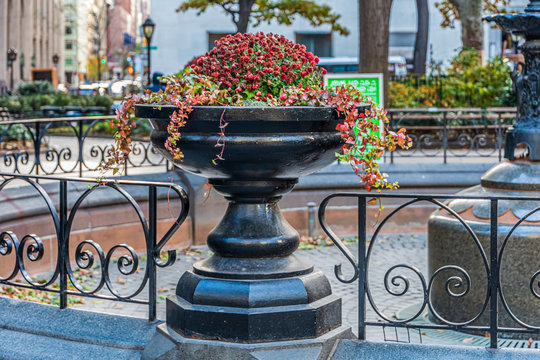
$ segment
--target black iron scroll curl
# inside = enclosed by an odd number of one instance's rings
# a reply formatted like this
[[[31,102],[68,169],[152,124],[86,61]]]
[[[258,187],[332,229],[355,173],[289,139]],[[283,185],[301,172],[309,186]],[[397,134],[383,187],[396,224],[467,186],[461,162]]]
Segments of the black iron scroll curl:
[[[319,222],[321,227],[334,244],[342,253],[353,267],[355,273],[349,278],[344,278],[342,271],[342,264],[335,265],[334,270],[335,275],[338,280],[343,283],[351,283],[358,279],[359,275],[358,263],[354,255],[353,255],[329,226],[326,220],[325,215],[326,208],[328,204],[331,199],[336,197],[351,196],[351,194],[334,194],[324,199],[319,207],[318,214]]]

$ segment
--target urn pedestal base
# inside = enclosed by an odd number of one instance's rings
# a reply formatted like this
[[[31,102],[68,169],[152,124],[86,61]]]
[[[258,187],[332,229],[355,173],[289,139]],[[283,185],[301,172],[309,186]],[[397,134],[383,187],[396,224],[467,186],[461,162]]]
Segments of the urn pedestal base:
[[[207,339],[216,339],[228,341],[255,342],[315,338],[341,325],[341,299],[332,294],[329,282],[322,272],[317,271],[304,275],[277,279],[255,280],[221,279],[198,275],[192,271],[187,271],[179,281],[176,296],[167,298],[167,323],[170,328],[185,336]]]
[[[297,259],[293,254],[298,247],[300,238],[298,233],[284,218],[279,209],[278,202],[281,196],[292,190],[299,177],[313,173],[333,163],[336,154],[344,143],[340,133],[335,127],[343,120],[334,107],[299,107],[199,106],[194,108],[182,129],[179,147],[185,155],[182,162],[175,161],[164,145],[169,137],[168,130],[171,115],[178,109],[174,106],[136,105],[136,116],[149,118],[153,130],[151,136],[153,146],[176,165],[184,170],[207,178],[214,189],[230,202],[221,222],[208,234],[207,243],[214,256],[194,265],[193,269],[183,274],[177,286],[176,294],[167,300],[167,325],[160,328],[160,336],[167,334],[177,354],[161,358],[251,359],[259,357],[249,355],[254,348],[275,349],[278,343],[288,343],[290,348],[298,347],[299,342],[322,345],[335,334],[352,337],[350,330],[341,327],[341,299],[332,294],[328,279],[320,272],[313,270],[313,266]],[[227,122],[225,159],[216,161],[216,142],[221,142],[220,123]],[[197,353],[181,350],[186,342],[192,344],[198,341],[207,341],[205,349],[225,349],[214,352],[201,350]],[[295,350],[300,356],[282,354],[265,358],[318,359],[321,354],[305,356]],[[357,110],[363,112],[369,107],[361,104]]]
[[[293,255],[299,244],[299,234],[282,216],[278,204],[281,195],[291,190],[297,179],[278,179],[259,181],[210,179],[210,183],[229,200],[229,206],[221,221],[208,235],[208,246],[215,253],[211,257],[194,265],[192,270],[184,273],[177,284],[176,295],[167,299],[167,326],[183,336],[212,340],[246,342],[251,343],[315,338],[341,326],[341,299],[332,294],[330,283],[324,274],[313,269],[313,265],[300,260]]]

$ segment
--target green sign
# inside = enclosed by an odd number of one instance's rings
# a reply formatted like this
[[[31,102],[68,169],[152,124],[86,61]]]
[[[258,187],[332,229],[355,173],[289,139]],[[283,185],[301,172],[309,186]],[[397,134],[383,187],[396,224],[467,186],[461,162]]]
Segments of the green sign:
[[[349,74],[328,74],[324,76],[325,86],[331,87],[345,85],[352,85],[359,89],[363,94],[372,98],[376,104],[383,105],[384,101],[383,96],[383,75],[379,73],[368,74],[352,73],[354,74],[347,73]],[[357,137],[357,141],[361,141],[361,136],[359,136],[359,129],[355,125],[354,130]],[[365,148],[369,151],[372,147],[368,144]],[[378,125],[382,129],[383,123]],[[356,154],[361,156],[365,154]],[[376,160],[380,161],[380,157]],[[376,133],[380,134],[380,131]]]
[[[377,104],[382,105],[383,103],[383,78],[382,74],[375,73],[371,74],[366,74],[355,73],[351,74],[329,74],[325,75],[325,83],[328,87],[343,85],[352,85],[356,87],[364,94],[372,98]]]

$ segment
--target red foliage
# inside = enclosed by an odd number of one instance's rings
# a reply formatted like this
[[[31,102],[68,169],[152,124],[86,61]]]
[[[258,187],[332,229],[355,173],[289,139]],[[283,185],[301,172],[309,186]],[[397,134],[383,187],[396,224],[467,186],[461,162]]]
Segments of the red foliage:
[[[173,104],[178,108],[172,115],[168,130],[169,136],[165,144],[176,160],[183,160],[183,152],[179,149],[182,129],[195,105],[244,106],[248,100],[256,100],[272,106],[332,106],[345,120],[335,128],[341,133],[343,141],[342,154],[336,154],[341,161],[349,163],[360,178],[367,190],[384,188],[395,189],[398,183],[391,183],[380,173],[377,161],[386,149],[393,151],[398,146],[406,149],[412,143],[403,129],[396,133],[379,127],[388,123],[386,112],[357,89],[350,85],[333,88],[322,87],[321,76],[325,71],[317,66],[319,60],[302,45],[295,44],[284,37],[272,34],[257,33],[229,35],[216,42],[216,47],[201,57],[192,60],[192,66],[176,77],[169,77],[165,91],[154,93],[148,92],[143,96],[127,97],[111,126],[117,128],[116,145],[109,153],[104,169],[112,168],[117,172],[131,151],[131,132],[133,125],[131,118],[136,103]],[[220,136],[216,145],[220,150],[213,162],[224,160],[226,138],[225,133],[226,124],[222,115],[220,121]],[[357,110],[361,104],[371,105],[371,111],[363,114]]]
[[[281,35],[257,33],[239,33],[226,36],[216,41],[213,49],[198,58],[191,66],[194,72],[211,77],[220,84],[221,89],[235,88],[238,93],[247,92],[244,98],[258,98],[264,101],[270,97],[278,96],[282,88],[321,81],[319,77],[312,74],[318,70],[317,64],[319,60],[311,53],[306,51],[306,47],[292,42]]]

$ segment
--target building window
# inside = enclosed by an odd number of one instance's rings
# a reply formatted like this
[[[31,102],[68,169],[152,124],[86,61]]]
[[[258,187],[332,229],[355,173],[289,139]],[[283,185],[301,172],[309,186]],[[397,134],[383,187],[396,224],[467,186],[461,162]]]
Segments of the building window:
[[[71,41],[66,41],[65,45],[65,49],[68,50],[72,50],[73,48],[73,42]]]
[[[71,66],[72,64],[72,59],[70,58],[66,58],[65,61],[65,65],[67,66]]]
[[[70,26],[66,26],[65,29],[65,34],[68,35],[72,34],[72,27]]]
[[[392,47],[414,47],[415,42],[416,34],[415,32],[391,32],[389,36],[389,46]]]
[[[224,32],[226,33],[208,33],[208,50],[211,50],[215,45],[215,41],[220,39],[230,34],[234,34],[235,33],[230,33]]]
[[[320,57],[332,57],[332,38],[331,33],[296,33],[296,42],[302,44],[306,46],[306,50]]]

